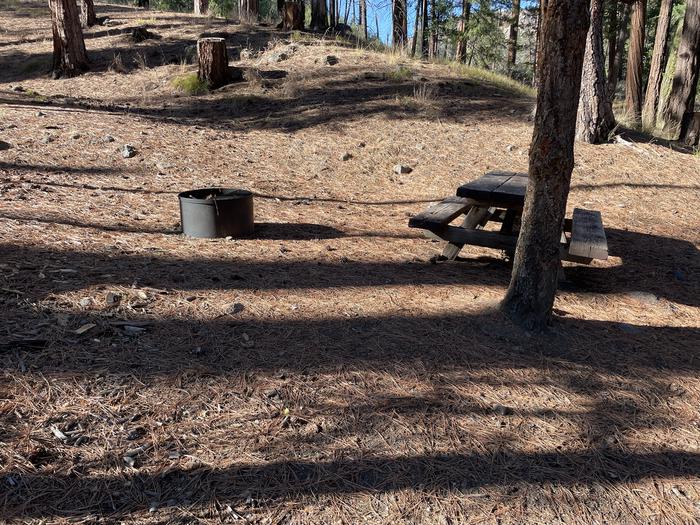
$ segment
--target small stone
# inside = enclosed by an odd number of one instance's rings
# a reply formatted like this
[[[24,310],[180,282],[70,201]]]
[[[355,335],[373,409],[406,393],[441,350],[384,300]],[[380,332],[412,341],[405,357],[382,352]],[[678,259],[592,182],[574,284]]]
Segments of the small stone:
[[[14,124],[10,124],[5,127],[5,129],[16,129],[17,127],[17,125],[13,123]]]
[[[11,148],[12,146],[11,144],[0,140],[0,151],[7,150]]]
[[[337,57],[332,55],[328,55],[327,57],[326,55],[325,62],[326,64],[332,66],[338,64],[339,61]]]
[[[53,138],[49,135],[44,135],[40,140],[41,143],[44,144],[48,144],[53,141]]]
[[[152,502],[149,507],[149,513],[154,513],[158,511],[158,507],[157,503],[153,502]]]
[[[16,86],[14,86],[10,89],[14,92],[22,92],[27,91],[22,86],[18,85]]]
[[[38,117],[42,117],[46,116],[46,113],[45,113],[41,111],[38,111],[34,114]]]
[[[127,158],[133,158],[136,154],[136,149],[131,145],[127,144],[123,146],[121,151],[122,157]]]
[[[79,305],[84,308],[85,308],[89,307],[92,303],[92,301],[90,298],[86,297],[84,298],[83,298],[79,301]]]
[[[76,133],[72,133],[70,136],[71,139],[76,140],[80,138],[82,136],[79,133],[75,132]]]
[[[104,136],[102,140],[106,143],[110,143],[115,141],[114,137],[108,134]]]
[[[111,306],[115,306],[119,304],[121,301],[121,295],[118,294],[113,292],[108,292],[106,296],[106,301],[107,305]]]
[[[512,408],[501,405],[497,405],[495,406],[494,407],[494,412],[500,416],[503,416],[510,415],[513,413]]]
[[[412,172],[414,170],[410,167],[405,165],[404,165],[399,164],[395,165],[393,169],[394,173],[399,174],[407,174]]]
[[[509,145],[507,146],[506,147],[506,151],[511,152],[513,151],[515,147],[513,145]]]
[[[347,161],[351,159],[352,157],[352,156],[349,152],[345,152],[340,156],[340,160],[343,161]]]
[[[158,162],[157,164],[156,162],[156,167],[159,171],[160,172],[164,172],[174,167],[172,164],[164,162]]]
[[[364,148],[366,145],[367,144],[363,141],[362,141],[358,143],[357,147],[360,148]]]
[[[244,311],[245,307],[242,303],[232,303],[227,309],[227,313],[231,315],[235,315],[240,313]]]
[[[127,466],[134,468],[135,466],[135,459],[131,456],[124,456],[123,459]]]

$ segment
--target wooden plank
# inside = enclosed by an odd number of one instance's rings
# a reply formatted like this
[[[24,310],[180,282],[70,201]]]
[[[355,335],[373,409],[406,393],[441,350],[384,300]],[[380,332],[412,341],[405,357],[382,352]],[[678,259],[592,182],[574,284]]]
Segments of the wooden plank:
[[[504,250],[513,250],[517,242],[517,238],[500,234],[501,233],[482,230],[470,230],[453,226],[447,226],[439,234],[442,238],[452,243],[465,245],[466,244]]]
[[[470,208],[461,225],[461,228],[472,230],[477,228],[489,215],[489,209],[474,206]],[[442,253],[441,259],[446,260],[455,260],[462,248],[464,243],[453,243],[448,241]]]
[[[607,241],[600,212],[593,210],[587,210],[576,208],[573,212],[571,232],[571,239],[569,245],[568,253],[575,257],[607,260],[608,254]]]
[[[524,203],[524,197],[527,184],[527,175],[514,172],[492,171],[478,179],[470,182],[459,187],[457,191],[458,196],[477,200],[480,204],[499,207],[512,208],[522,208]],[[505,187],[504,191],[500,190]]]
[[[513,172],[506,172],[494,171],[489,172],[477,179],[463,185],[458,188],[457,195],[461,197],[472,198],[476,200],[489,199],[492,192],[513,176]]]
[[[416,215],[409,220],[409,227],[414,228],[432,229],[440,227],[449,223],[461,214],[465,212],[474,202],[469,199],[454,197],[449,197],[441,202]]]
[[[526,175],[515,174],[493,191],[492,196],[498,195],[501,202],[517,206],[523,206],[527,187],[528,179]]]

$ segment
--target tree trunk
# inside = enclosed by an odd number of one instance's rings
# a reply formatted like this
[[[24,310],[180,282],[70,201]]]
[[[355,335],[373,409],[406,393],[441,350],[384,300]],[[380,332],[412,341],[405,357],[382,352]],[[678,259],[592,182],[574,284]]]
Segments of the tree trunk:
[[[607,33],[608,51],[607,60],[608,58],[607,72],[608,86],[615,78],[615,61],[617,45],[618,31],[618,0],[613,0],[609,2],[608,13],[608,29]]]
[[[52,74],[54,78],[75,76],[88,69],[88,60],[76,2],[72,0],[49,0],[49,7],[51,12],[53,41],[53,55]]]
[[[520,0],[512,0],[512,9],[509,32],[509,36],[507,48],[507,67],[508,71],[512,71],[515,66],[517,53],[518,32],[520,13]]]
[[[336,16],[335,11],[336,7],[335,0],[329,0],[329,27],[334,28],[336,25]]]
[[[618,12],[618,31],[616,36],[615,53],[612,58],[613,62],[612,70],[608,76],[608,95],[612,103],[616,95],[618,83],[621,79],[624,68],[622,67],[625,55],[625,43],[629,37],[629,26],[630,8],[628,4],[622,4],[621,19]]]
[[[229,81],[230,77],[225,39],[211,37],[199,39],[197,43],[198,59],[199,63],[198,78],[203,81],[207,82],[209,88],[214,89],[223,86]]]
[[[360,26],[361,34],[364,40],[368,40],[367,12],[367,0],[359,0],[359,6]],[[323,1],[325,7],[325,0],[321,0]]]
[[[416,2],[416,9],[414,29],[413,38],[411,44],[411,57],[415,57],[417,45],[418,33],[418,29],[421,17],[421,9],[422,1],[418,0]]]
[[[466,48],[467,38],[466,33],[468,29],[469,20],[471,9],[471,3],[467,0],[462,0],[462,15],[459,20],[457,25],[458,37],[456,46],[455,57],[457,61],[462,63],[466,62]]]
[[[399,49],[404,47],[406,43],[406,33],[403,31],[406,24],[406,0],[393,0],[392,5],[392,26],[393,30],[392,35],[392,44],[395,49]]]
[[[583,60],[589,19],[588,0],[550,0],[543,21],[542,57],[535,123],[529,158],[529,179],[521,227],[515,255],[510,285],[501,307],[514,321],[529,329],[544,329],[550,318],[557,286],[560,238],[574,162],[573,148]]]
[[[631,123],[636,125],[639,121],[641,116],[642,102],[642,89],[643,59],[645,28],[645,22],[646,0],[634,0],[631,19],[630,38],[625,86],[625,109],[627,118]]]
[[[80,0],[80,19],[82,27],[91,27],[97,24],[97,19],[93,0]]]
[[[311,29],[314,31],[325,31],[328,26],[328,17],[326,5],[326,0],[311,0]],[[361,0],[361,10],[365,0]],[[364,29],[366,35],[366,20]],[[362,10],[361,12],[361,18],[362,16]]]
[[[428,59],[428,0],[422,0],[422,8],[421,31],[421,55],[423,59]]]
[[[673,0],[662,0],[657,25],[656,33],[652,58],[642,114],[642,124],[644,128],[650,131],[654,129],[656,122],[656,115],[659,98],[663,70],[666,57],[666,51],[673,4]]]
[[[199,15],[206,15],[208,11],[208,7],[209,1],[207,0],[194,0],[194,14]]]
[[[438,50],[437,16],[436,7],[436,0],[430,0],[431,6],[431,12],[430,35],[430,43],[429,54],[430,58],[437,58]]]
[[[239,16],[242,23],[252,24],[258,22],[259,12],[259,0],[239,0]]]
[[[286,1],[282,8],[282,29],[287,31],[292,30],[303,30],[304,28],[303,11],[301,2],[293,1]]]
[[[537,35],[536,40],[536,60],[533,85],[538,87],[540,78],[539,71],[542,61],[542,55],[544,43],[543,41],[544,21],[546,17],[548,4],[548,0],[540,0]]]
[[[578,113],[576,135],[576,139],[590,143],[598,143],[606,141],[610,133],[615,128],[615,121],[610,101],[607,96],[605,78],[605,60],[603,46],[603,0],[591,0],[590,11],[590,24],[587,37],[581,84],[581,92]]]
[[[687,0],[686,9],[678,52],[676,60],[676,66],[670,95],[664,117],[664,129],[673,138],[686,139],[694,117],[694,109],[697,86],[700,55],[700,0]]]

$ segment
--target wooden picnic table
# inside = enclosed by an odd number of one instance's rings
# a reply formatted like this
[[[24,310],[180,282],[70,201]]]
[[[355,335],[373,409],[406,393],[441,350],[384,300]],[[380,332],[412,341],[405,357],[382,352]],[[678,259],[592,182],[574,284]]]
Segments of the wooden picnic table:
[[[464,245],[473,245],[504,250],[510,257],[515,251],[529,177],[524,173],[493,171],[459,187],[454,197],[449,197],[410,219],[409,227],[424,229],[447,242],[440,259],[451,260],[456,258]],[[588,264],[594,259],[607,259],[607,243],[600,212],[575,208],[571,219],[565,219],[562,229],[561,259]],[[501,223],[497,230],[484,229],[489,222]],[[449,224],[459,217],[463,219],[459,226]]]

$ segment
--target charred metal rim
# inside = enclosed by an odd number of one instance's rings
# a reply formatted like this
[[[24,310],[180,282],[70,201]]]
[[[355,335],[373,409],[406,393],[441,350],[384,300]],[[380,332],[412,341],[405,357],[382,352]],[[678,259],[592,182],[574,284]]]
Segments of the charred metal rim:
[[[219,188],[205,188],[201,189],[188,190],[180,193],[177,196],[182,200],[192,203],[209,203],[213,200],[220,201],[229,201],[253,196],[252,191],[241,189]]]

